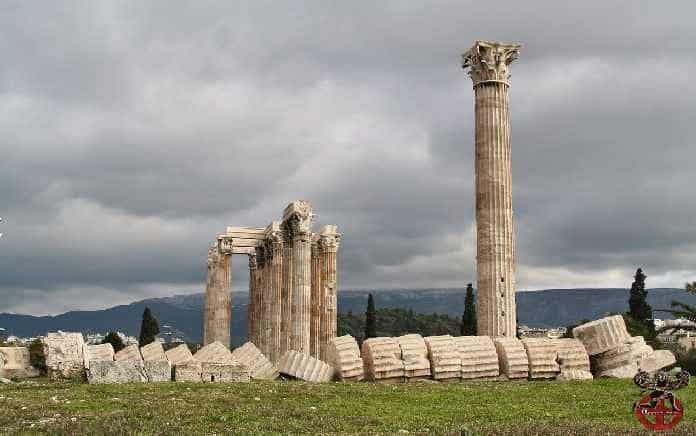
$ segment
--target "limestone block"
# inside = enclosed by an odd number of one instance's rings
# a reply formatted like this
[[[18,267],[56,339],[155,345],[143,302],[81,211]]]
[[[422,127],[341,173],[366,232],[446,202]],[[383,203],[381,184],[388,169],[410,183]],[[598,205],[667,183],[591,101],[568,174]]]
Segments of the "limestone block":
[[[394,338],[397,342],[401,350],[401,358],[404,364],[404,372],[406,380],[430,378],[431,374],[431,365],[428,356],[428,348],[422,336],[418,334],[408,334]]]
[[[221,363],[203,362],[201,369],[201,377],[203,382],[228,383],[250,383],[250,369],[245,365],[237,362],[229,363]]]
[[[649,373],[652,373],[675,364],[676,360],[674,354],[668,350],[655,350],[652,354],[638,361],[638,368]]]
[[[282,356],[278,364],[279,373],[310,382],[326,382],[331,381],[333,374],[333,368],[328,364],[306,354],[298,352],[294,350],[290,350]]]
[[[637,360],[639,360],[648,357],[652,354],[654,350],[651,346],[646,344],[644,338],[641,336],[636,336],[630,338],[627,342],[630,347],[632,356]]]
[[[326,349],[327,357],[327,363],[333,367],[335,372],[334,374],[337,379],[344,382],[359,381],[364,380],[364,372],[363,361],[360,355],[360,350],[355,339],[349,335],[336,337],[329,341]]]
[[[573,336],[582,342],[586,349],[589,355],[595,355],[615,348],[629,340],[629,335],[627,331],[623,317],[618,315],[602,318],[573,328]]]
[[[186,362],[193,360],[193,356],[186,344],[182,344],[167,351],[166,350],[165,355],[168,361],[174,366],[181,363]]]
[[[30,354],[28,348],[24,347],[0,347],[0,374],[4,377],[14,379],[22,378],[39,377],[39,371],[35,368],[31,366]]]
[[[234,350],[231,354],[233,360],[244,365],[249,369],[250,377],[254,379],[273,380],[277,379],[279,375],[277,368],[271,363],[252,342],[248,342]]]
[[[116,353],[114,357],[114,361],[134,361],[138,362],[142,361],[142,357],[139,349],[137,345],[132,344],[125,347]]]
[[[448,335],[430,336],[424,339],[428,350],[428,354],[431,364],[431,371],[433,379],[440,380],[457,379],[461,378],[461,362],[459,348],[455,343],[452,336]]]
[[[576,370],[590,372],[590,362],[588,353],[582,343],[576,339],[567,338],[553,340],[556,346],[558,356],[557,359],[561,371],[572,371]]]
[[[364,365],[365,378],[370,381],[393,382],[404,382],[405,370],[404,363],[401,359],[401,349],[396,341],[389,337],[379,337],[377,338],[370,338],[363,341],[361,353],[363,359]]]
[[[529,364],[526,351],[521,341],[515,338],[503,337],[497,337],[493,339],[498,355],[501,374],[506,376],[509,379],[527,378],[529,371]]]
[[[167,382],[172,380],[172,368],[170,362],[166,360],[146,360],[143,362],[148,382]]]
[[[499,376],[499,364],[498,357],[493,340],[487,336],[461,336],[452,338],[458,350],[461,362],[461,379],[482,379],[495,378]]]
[[[629,363],[629,364],[610,369],[608,369],[597,372],[596,376],[599,377],[618,378],[622,378],[631,379],[635,376],[638,371],[638,367],[636,363]]]
[[[160,341],[155,340],[155,341],[140,348],[140,353],[144,361],[152,361],[167,360],[162,344]]]
[[[557,343],[551,339],[541,338],[525,338],[521,340],[527,354],[529,369],[529,379],[550,379],[555,378],[560,372],[560,367],[557,361]]]
[[[50,379],[71,378],[83,378],[85,373],[84,362],[84,339],[81,333],[68,333],[59,331],[49,333],[42,339],[48,375]]]
[[[215,341],[205,346],[193,355],[194,359],[200,362],[219,363],[232,363],[233,361],[231,353],[228,348],[219,342]]]
[[[564,370],[563,368],[556,378],[556,380],[562,381],[579,380],[592,380],[593,376],[590,371],[580,370]]]
[[[103,344],[93,345],[84,345],[83,353],[84,359],[84,365],[86,369],[88,369],[91,361],[114,361],[114,350],[112,344],[108,343]]]
[[[90,384],[111,384],[134,383],[143,383],[148,381],[144,365],[141,361],[127,360],[122,361],[91,361],[89,370],[87,372],[87,379]]]
[[[196,360],[190,360],[180,363],[176,364],[174,367],[174,380],[177,382],[202,382],[202,363]]]

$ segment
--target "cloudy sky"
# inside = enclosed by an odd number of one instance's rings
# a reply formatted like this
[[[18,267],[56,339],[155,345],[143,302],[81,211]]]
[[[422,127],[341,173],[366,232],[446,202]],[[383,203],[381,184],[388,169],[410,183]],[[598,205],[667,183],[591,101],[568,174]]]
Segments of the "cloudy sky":
[[[283,207],[294,198],[313,202],[318,224],[337,223],[344,236],[340,254],[340,288],[451,287],[475,281],[473,227],[473,95],[469,78],[460,68],[460,54],[479,38],[523,43],[519,60],[512,67],[512,128],[514,203],[518,233],[518,289],[629,286],[636,266],[646,269],[649,286],[682,286],[686,280],[696,280],[696,201],[693,188],[696,154],[695,24],[692,1],[665,7],[659,2],[519,2],[409,1],[197,2],[45,2],[5,1],[0,5],[0,201],[0,233],[0,311],[41,314],[106,307],[143,298],[204,291],[205,256],[209,243],[227,224],[261,226],[280,217]],[[246,259],[234,257],[234,289],[247,287]]]

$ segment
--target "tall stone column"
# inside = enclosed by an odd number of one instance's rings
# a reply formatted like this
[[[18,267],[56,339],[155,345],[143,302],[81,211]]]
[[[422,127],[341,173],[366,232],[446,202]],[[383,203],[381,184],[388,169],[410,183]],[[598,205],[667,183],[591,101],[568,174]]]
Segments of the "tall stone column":
[[[311,308],[310,331],[310,355],[319,359],[320,351],[321,335],[320,331],[321,321],[322,299],[322,270],[320,262],[318,239],[318,234],[312,234],[311,257]]]
[[[257,318],[258,331],[259,349],[265,356],[269,355],[270,334],[270,290],[271,272],[269,266],[269,256],[265,246],[261,250],[261,260],[259,264],[260,269],[259,280],[259,290]]]
[[[319,358],[326,361],[327,355],[327,349],[329,342],[335,338],[337,334],[337,253],[340,242],[340,235],[336,230],[336,226],[328,225],[323,227],[319,237],[318,245],[319,263],[321,267],[321,292],[320,296],[321,306],[320,311],[321,315],[320,322],[320,345]]]
[[[209,249],[207,260],[207,277],[204,327],[204,345],[217,341],[230,348],[230,342],[232,298],[231,293],[231,255],[219,251],[217,244]]]
[[[257,254],[253,253],[249,255],[249,295],[247,317],[248,340],[258,346],[256,314],[258,305],[258,269]]]
[[[283,237],[281,231],[274,231],[269,236],[267,242],[267,251],[269,258],[267,262],[270,280],[269,289],[269,304],[268,315],[270,323],[269,351],[267,356],[273,363],[277,363],[282,355],[281,353],[282,331],[281,333],[282,317],[283,265],[284,250]]]
[[[512,203],[510,125],[509,104],[509,65],[518,57],[520,45],[478,41],[463,56],[463,68],[468,68],[475,94],[475,153],[476,191],[477,255],[477,307],[478,335],[516,337],[515,272],[515,242]]]

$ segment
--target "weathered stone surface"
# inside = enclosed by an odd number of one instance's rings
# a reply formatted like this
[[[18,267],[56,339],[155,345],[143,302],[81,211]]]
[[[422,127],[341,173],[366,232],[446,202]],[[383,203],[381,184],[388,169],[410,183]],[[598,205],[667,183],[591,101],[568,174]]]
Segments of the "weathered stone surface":
[[[113,361],[115,353],[112,344],[106,343],[107,344],[89,345],[85,345],[83,350],[84,360],[84,365],[86,369],[89,369],[90,361]]]
[[[651,347],[645,343],[644,339],[640,336],[635,336],[628,339],[614,348],[593,356],[593,367],[595,372],[600,373],[613,369],[635,364],[639,361],[652,355],[653,351]]]
[[[573,328],[573,336],[582,342],[586,349],[589,355],[594,355],[608,351],[618,347],[628,341],[630,337],[627,331],[623,317],[619,315],[602,318]]]
[[[441,336],[429,336],[424,339],[428,350],[428,354],[431,365],[431,371],[433,379],[438,380],[458,379],[461,378],[461,363],[459,350],[451,335],[443,335]]]
[[[144,365],[141,361],[127,360],[122,361],[94,361],[90,362],[90,367],[87,373],[88,382],[94,384],[103,384],[142,383],[148,381]]]
[[[138,345],[132,344],[125,347],[115,354],[114,359],[116,361],[134,361],[138,362],[142,361],[142,357]]]
[[[364,365],[365,378],[370,381],[391,382],[403,382],[405,375],[405,369],[403,360],[401,360],[401,350],[398,344],[393,338],[387,337],[380,337],[376,338],[370,338],[363,341],[361,353],[363,359]]]
[[[648,357],[652,354],[654,350],[651,346],[646,344],[644,338],[641,336],[631,337],[627,342],[630,345],[631,353],[636,360],[639,360]]]
[[[280,375],[277,369],[261,352],[253,343],[248,342],[234,350],[231,354],[233,360],[246,366],[249,370],[251,378],[255,379],[274,380]]]
[[[204,321],[204,345],[217,341],[229,347],[230,343],[230,333],[232,310],[231,277],[232,268],[231,263],[231,253],[221,251],[215,243],[209,250],[207,260],[207,276]]]
[[[406,381],[416,379],[431,378],[431,364],[428,355],[428,348],[422,336],[418,334],[409,334],[394,338],[401,350],[401,358],[404,364],[404,372]]]
[[[639,369],[647,372],[652,373],[675,364],[676,360],[674,354],[668,350],[655,350],[652,354],[639,360],[638,365]]]
[[[349,335],[344,335],[333,339],[329,342],[326,351],[327,361],[334,369],[335,378],[341,381],[348,382],[359,381],[364,379],[364,372],[363,361],[360,355],[360,350],[355,339]]]
[[[562,381],[581,380],[592,380],[593,376],[590,371],[580,370],[568,370],[562,369],[556,378],[556,380]]]
[[[38,377],[40,372],[35,368],[31,366],[30,355],[28,348],[24,347],[0,347],[0,376],[13,379],[23,378]]]
[[[172,366],[185,362],[193,360],[193,356],[190,350],[186,344],[182,344],[174,348],[170,349],[165,352],[165,356]]]
[[[172,380],[172,368],[170,362],[166,360],[146,360],[143,362],[148,382],[167,382]]]
[[[567,338],[553,340],[557,348],[557,361],[559,364],[560,372],[556,379],[559,380],[578,380],[593,379],[592,374],[590,371],[590,363],[589,356],[581,342],[575,339]]]
[[[202,363],[196,360],[191,360],[176,364],[174,367],[174,380],[177,382],[202,382]]]
[[[161,341],[155,341],[140,348],[140,353],[144,361],[150,361],[167,360]]]
[[[320,353],[319,358],[326,360],[328,344],[337,336],[337,294],[338,290],[337,277],[337,253],[340,243],[341,236],[337,231],[336,225],[325,225],[320,230],[318,243],[321,271],[320,275],[321,279],[319,308],[320,314],[320,327],[319,331],[320,337]]]
[[[203,382],[230,383],[246,383],[250,382],[250,372],[247,366],[238,362],[226,363],[220,363],[202,362],[201,377]]]
[[[596,376],[600,378],[602,377],[613,378],[623,378],[630,379],[634,377],[638,371],[638,367],[636,363],[629,363],[629,364],[622,366],[597,372]]]
[[[557,361],[557,344],[554,340],[543,338],[525,338],[521,340],[527,354],[529,369],[529,379],[546,379],[555,378],[560,372],[560,367]]]
[[[279,373],[310,382],[327,382],[332,380],[334,369],[326,363],[303,353],[291,350],[281,357],[278,365]]]
[[[42,339],[48,375],[50,379],[71,378],[83,378],[85,373],[84,362],[84,339],[81,333],[52,332]]]
[[[493,340],[487,336],[461,336],[452,338],[459,352],[461,363],[461,379],[491,379],[496,378],[500,375],[498,357]]]
[[[217,363],[233,363],[232,355],[229,349],[220,342],[213,342],[206,345],[193,355],[194,359],[200,362]]]
[[[527,378],[529,373],[529,364],[527,354],[521,341],[515,338],[509,338],[499,337],[493,339],[498,354],[500,371],[502,375],[506,376],[508,379]]]

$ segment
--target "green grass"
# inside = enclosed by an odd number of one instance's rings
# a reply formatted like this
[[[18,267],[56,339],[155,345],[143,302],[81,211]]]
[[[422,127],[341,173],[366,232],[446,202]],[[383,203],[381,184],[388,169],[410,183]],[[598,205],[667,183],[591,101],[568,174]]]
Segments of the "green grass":
[[[93,385],[42,381],[0,385],[0,433],[104,434],[281,433],[396,433],[425,434],[459,434],[466,429],[478,434],[644,434],[632,414],[632,406],[641,392],[630,380],[599,380],[576,382],[510,382],[422,383],[391,385],[367,383],[344,384],[334,383],[318,385],[292,381],[256,382],[249,384],[189,384]],[[686,416],[677,429],[679,434],[696,434],[696,423],[689,410],[696,398],[696,386],[677,391],[686,409]]]

